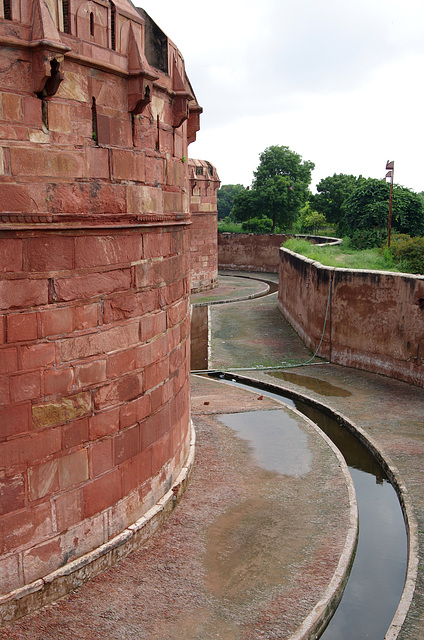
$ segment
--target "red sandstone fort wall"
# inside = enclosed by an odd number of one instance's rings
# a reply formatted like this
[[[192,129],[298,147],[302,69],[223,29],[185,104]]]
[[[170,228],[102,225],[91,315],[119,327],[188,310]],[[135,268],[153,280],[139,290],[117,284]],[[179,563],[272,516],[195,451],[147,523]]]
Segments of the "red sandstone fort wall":
[[[191,292],[196,292],[213,288],[218,284],[218,250],[217,227],[217,192],[220,182],[215,168],[207,161],[189,159],[190,194],[190,207],[192,224],[190,229],[191,283]]]
[[[16,232],[0,239],[1,267],[5,277],[0,284],[2,305],[0,413],[1,435],[0,453],[2,514],[0,519],[2,588],[6,591],[33,581],[69,561],[99,546],[136,520],[161,496],[180,470],[188,454],[189,429],[188,382],[189,343],[187,241],[183,230],[145,231],[127,229],[119,231]]]
[[[420,386],[424,386],[423,352],[424,277],[384,272],[342,269],[326,267],[285,249],[280,249],[280,259],[278,304],[281,311],[310,349],[315,352],[320,342],[328,304],[327,322],[319,354],[332,362],[390,376]]]
[[[2,594],[32,583],[31,590],[43,588],[43,576],[106,543],[139,518],[168,491],[186,462],[190,444],[189,397],[189,302],[190,284],[189,187],[186,147],[195,139],[200,112],[178,51],[154,23],[125,0],[114,3],[79,0],[69,3],[69,14],[63,17],[67,3],[39,0],[15,0],[0,16],[0,344],[0,569]],[[8,617],[21,614],[12,610],[8,597]]]

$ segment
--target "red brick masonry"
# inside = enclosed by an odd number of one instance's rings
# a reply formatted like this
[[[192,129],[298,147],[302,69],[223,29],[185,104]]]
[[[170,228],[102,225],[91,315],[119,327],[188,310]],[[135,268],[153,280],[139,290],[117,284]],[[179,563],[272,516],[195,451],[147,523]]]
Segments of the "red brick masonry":
[[[33,581],[105,543],[136,520],[164,495],[184,465],[190,445],[189,406],[189,295],[190,289],[188,144],[195,139],[201,112],[185,73],[183,59],[175,46],[142,10],[138,11],[128,2],[18,0],[0,2],[0,434],[0,559],[1,593],[6,593]]]
[[[192,279],[191,284],[192,293],[214,288],[218,282],[218,250],[217,227],[217,193],[220,183],[216,170],[210,163],[206,161],[189,159],[190,192],[190,208],[192,220],[190,236],[191,274]]]

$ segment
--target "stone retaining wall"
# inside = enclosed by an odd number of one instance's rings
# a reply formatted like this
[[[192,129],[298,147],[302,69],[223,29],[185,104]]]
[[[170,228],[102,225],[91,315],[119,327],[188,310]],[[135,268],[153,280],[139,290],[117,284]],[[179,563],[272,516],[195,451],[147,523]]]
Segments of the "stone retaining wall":
[[[310,349],[315,352],[321,339],[328,305],[327,320],[319,355],[335,363],[386,375],[424,387],[424,277],[386,272],[342,269],[327,267],[283,248],[280,252],[279,287],[278,304],[281,311]]]
[[[218,264],[220,269],[233,270],[240,270],[262,272],[277,273],[279,261],[279,248],[286,240],[288,236],[281,234],[250,234],[228,233],[218,233]]]

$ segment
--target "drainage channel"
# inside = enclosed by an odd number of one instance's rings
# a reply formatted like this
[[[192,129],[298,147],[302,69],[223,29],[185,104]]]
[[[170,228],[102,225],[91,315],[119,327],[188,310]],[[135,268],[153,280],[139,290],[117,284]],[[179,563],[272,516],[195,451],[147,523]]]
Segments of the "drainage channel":
[[[208,374],[237,386],[260,389],[262,394],[279,399],[294,407],[316,423],[330,438],[339,449],[345,458],[354,482],[359,512],[359,534],[357,550],[350,576],[340,603],[328,625],[320,637],[324,640],[383,640],[393,618],[400,600],[405,580],[407,564],[407,536],[402,512],[397,495],[384,470],[372,453],[363,443],[324,411],[299,399],[271,384],[267,385],[232,374]]]

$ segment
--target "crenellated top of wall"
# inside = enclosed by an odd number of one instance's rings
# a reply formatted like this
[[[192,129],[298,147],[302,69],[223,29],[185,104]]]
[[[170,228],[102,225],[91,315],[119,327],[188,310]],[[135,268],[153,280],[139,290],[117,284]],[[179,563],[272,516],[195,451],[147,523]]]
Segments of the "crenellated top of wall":
[[[217,192],[220,182],[216,169],[209,161],[189,159],[188,163],[190,186],[190,208],[192,216],[192,223],[190,231],[191,279],[191,293],[216,287],[218,281],[217,212]]]
[[[189,159],[188,164],[190,184],[191,208],[192,212],[217,212],[217,191],[220,185],[220,180],[215,167],[209,161],[194,159]]]
[[[0,41],[4,63],[0,72],[0,200],[2,207],[1,225],[56,224],[89,225],[143,224],[187,220],[189,216],[187,146],[195,139],[201,111],[187,77],[182,56],[176,47],[145,12],[124,0],[0,0]]]

